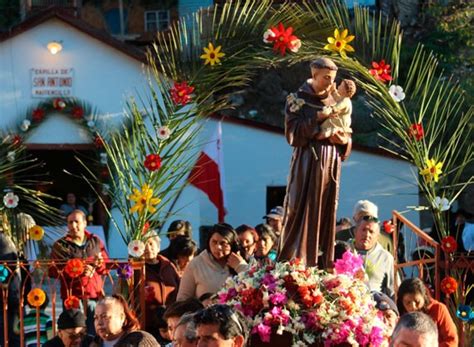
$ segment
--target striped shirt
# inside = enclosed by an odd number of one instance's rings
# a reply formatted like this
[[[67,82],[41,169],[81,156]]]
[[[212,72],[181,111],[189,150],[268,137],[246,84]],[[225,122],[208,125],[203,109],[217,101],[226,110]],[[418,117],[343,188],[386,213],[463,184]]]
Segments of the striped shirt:
[[[23,320],[24,324],[24,328],[25,344],[26,347],[37,347],[37,331],[36,310],[34,309],[25,315]],[[51,317],[42,311],[40,311],[39,316],[40,345],[41,345],[48,340],[47,332],[52,331],[52,321]]]

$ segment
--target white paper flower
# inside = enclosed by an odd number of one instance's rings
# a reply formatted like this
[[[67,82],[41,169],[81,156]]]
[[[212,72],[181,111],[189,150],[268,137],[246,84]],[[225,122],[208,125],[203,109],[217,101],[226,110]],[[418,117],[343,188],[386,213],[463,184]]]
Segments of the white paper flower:
[[[89,120],[87,123],[87,126],[90,128],[94,128],[95,126],[95,122],[93,120]]]
[[[20,129],[25,132],[28,131],[29,127],[30,127],[31,123],[28,119],[27,119],[23,120],[23,121],[20,126]]]
[[[103,152],[101,153],[100,154],[100,160],[101,164],[106,165],[107,163],[107,153]]]
[[[4,197],[3,200],[5,207],[10,208],[15,208],[18,206],[19,198],[17,195],[12,192],[8,192]]]
[[[301,47],[301,41],[300,39],[296,39],[296,40],[291,41],[290,51],[294,53],[298,52],[298,51]]]
[[[263,42],[265,43],[269,43],[272,41],[268,40],[271,37],[275,37],[275,33],[270,29],[269,29],[264,33],[263,38]]]
[[[110,185],[108,184],[103,184],[102,187],[102,191],[103,195],[108,195],[110,191]]]
[[[389,89],[389,93],[396,102],[400,102],[405,99],[405,94],[402,87],[397,85],[391,85]]]
[[[7,154],[7,159],[9,162],[13,162],[15,159],[15,152],[13,151],[9,151]]]
[[[443,197],[444,198],[442,198],[438,196],[434,198],[434,205],[436,209],[442,211],[440,212],[446,211],[450,209],[450,204],[448,199]]]
[[[128,245],[128,252],[130,256],[137,258],[141,257],[144,253],[145,248],[145,244],[140,240],[132,240]]]
[[[157,131],[157,137],[161,140],[166,140],[170,137],[171,133],[171,130],[166,126],[161,126]]]

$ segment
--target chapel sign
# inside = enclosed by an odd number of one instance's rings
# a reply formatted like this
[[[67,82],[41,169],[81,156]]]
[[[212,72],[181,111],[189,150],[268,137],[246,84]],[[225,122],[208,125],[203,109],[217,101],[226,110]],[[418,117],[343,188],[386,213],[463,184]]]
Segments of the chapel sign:
[[[73,74],[74,70],[71,68],[31,68],[31,75],[32,97],[40,98],[63,97],[73,97]]]

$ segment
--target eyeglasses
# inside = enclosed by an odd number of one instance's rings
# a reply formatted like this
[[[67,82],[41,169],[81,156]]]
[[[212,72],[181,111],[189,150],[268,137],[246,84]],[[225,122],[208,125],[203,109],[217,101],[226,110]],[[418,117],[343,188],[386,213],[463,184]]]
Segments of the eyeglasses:
[[[376,217],[375,217],[368,215],[364,215],[362,218],[362,220],[369,222],[375,222],[375,223],[379,222],[379,219]]]
[[[73,334],[75,333],[70,333],[68,334],[68,338],[71,340],[81,339],[87,334],[84,332],[80,332],[82,333]]]

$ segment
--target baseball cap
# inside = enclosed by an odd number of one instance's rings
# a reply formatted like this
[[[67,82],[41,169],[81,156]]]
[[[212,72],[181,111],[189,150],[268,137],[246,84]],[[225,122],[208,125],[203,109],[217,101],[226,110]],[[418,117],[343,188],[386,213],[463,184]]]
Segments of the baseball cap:
[[[269,218],[278,219],[282,219],[284,215],[284,210],[282,206],[277,206],[273,208],[272,208],[268,214],[262,217],[263,218]]]
[[[58,326],[58,329],[67,329],[79,327],[86,327],[86,320],[84,315],[81,310],[77,309],[70,309],[68,310],[64,310],[60,315],[57,322]]]
[[[393,300],[385,294],[381,292],[374,291],[372,292],[373,298],[376,303],[375,307],[379,310],[382,311],[390,310],[394,311],[399,316],[399,312],[397,306]]]
[[[376,220],[378,219],[378,207],[373,203],[367,200],[359,200],[355,205],[354,207],[353,216],[354,221],[357,222],[361,219],[366,216],[371,217]]]

